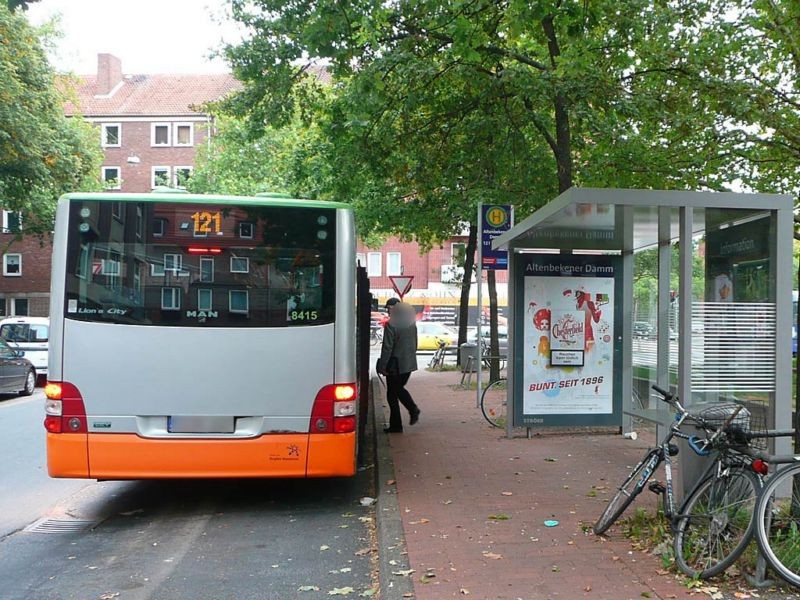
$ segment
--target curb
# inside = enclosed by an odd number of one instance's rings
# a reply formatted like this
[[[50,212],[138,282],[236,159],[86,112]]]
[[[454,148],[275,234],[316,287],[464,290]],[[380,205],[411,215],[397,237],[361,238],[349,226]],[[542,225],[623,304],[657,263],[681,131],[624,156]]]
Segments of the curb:
[[[383,415],[383,391],[378,377],[372,377],[370,383],[370,394],[373,432],[375,436],[375,447],[376,493],[377,501],[376,516],[379,563],[379,581],[381,600],[398,600],[415,597],[412,576],[394,576],[395,572],[409,570],[407,550],[402,518],[397,500],[394,467],[387,435],[383,434],[378,414]]]

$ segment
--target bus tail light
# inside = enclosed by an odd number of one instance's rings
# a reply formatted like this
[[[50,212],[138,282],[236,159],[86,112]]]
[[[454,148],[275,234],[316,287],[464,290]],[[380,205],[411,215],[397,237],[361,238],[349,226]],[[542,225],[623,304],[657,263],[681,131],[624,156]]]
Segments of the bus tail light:
[[[348,433],[356,430],[356,415],[357,411],[356,390],[355,384],[332,384],[324,387],[318,392],[313,405],[309,428],[310,433]]]
[[[45,388],[46,401],[45,406],[46,417],[44,423],[45,429],[50,433],[87,433],[87,423],[85,407],[82,396],[75,386],[67,382],[48,382]]]

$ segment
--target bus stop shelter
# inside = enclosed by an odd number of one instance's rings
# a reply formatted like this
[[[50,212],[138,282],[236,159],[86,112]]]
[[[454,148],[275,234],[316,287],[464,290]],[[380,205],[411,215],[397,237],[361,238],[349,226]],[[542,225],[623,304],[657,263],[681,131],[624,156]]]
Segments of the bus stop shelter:
[[[508,436],[514,427],[611,426],[630,432],[634,418],[665,425],[673,417],[668,407],[649,394],[654,383],[677,394],[686,407],[729,400],[741,401],[765,427],[791,427],[792,379],[793,200],[787,195],[619,189],[571,188],[493,241],[494,248],[509,250],[509,291]],[[775,450],[788,451],[789,440],[782,439]]]

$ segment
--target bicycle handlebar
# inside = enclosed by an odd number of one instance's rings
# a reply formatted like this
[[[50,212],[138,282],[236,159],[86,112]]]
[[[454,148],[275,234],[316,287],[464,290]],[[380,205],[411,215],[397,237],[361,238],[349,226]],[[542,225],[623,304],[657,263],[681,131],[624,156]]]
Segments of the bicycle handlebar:
[[[663,389],[657,385],[653,383],[652,388],[662,396],[662,400],[666,402],[671,404],[673,399],[673,395],[669,392]]]

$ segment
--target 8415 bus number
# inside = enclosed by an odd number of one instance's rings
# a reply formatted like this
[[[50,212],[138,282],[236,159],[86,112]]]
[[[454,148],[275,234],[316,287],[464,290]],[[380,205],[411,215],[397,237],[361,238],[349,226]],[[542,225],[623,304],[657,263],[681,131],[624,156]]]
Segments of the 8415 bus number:
[[[289,316],[291,321],[313,321],[318,319],[318,310],[291,310]]]

